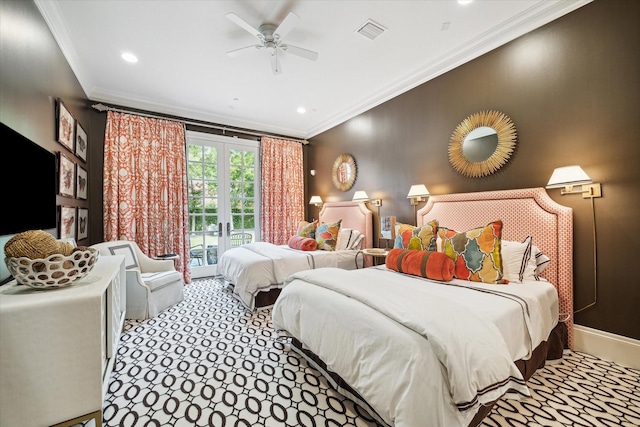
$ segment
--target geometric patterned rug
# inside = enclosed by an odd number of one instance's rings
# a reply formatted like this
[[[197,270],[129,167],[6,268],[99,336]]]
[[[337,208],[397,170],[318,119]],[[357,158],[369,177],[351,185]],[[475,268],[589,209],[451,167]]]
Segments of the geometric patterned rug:
[[[272,328],[270,310],[246,311],[224,285],[211,278],[195,280],[185,287],[185,300],[152,319],[141,322],[128,322],[122,335],[115,367],[111,377],[103,410],[104,426],[123,427],[152,426],[377,426],[376,422],[360,407],[331,388],[321,374],[306,364]],[[533,397],[520,400],[501,401],[484,421],[482,426],[640,426],[640,371],[623,367],[582,353],[567,352],[562,361],[539,370],[528,382]]]

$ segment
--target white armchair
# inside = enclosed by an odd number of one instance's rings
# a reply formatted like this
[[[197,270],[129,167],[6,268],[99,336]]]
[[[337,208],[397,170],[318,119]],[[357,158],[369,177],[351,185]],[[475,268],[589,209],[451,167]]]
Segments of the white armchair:
[[[184,300],[184,281],[181,273],[176,270],[173,260],[154,260],[143,253],[134,241],[119,240],[95,244],[91,246],[99,251],[101,256],[120,255],[125,255],[126,281],[126,319],[147,319],[155,317],[161,311]]]

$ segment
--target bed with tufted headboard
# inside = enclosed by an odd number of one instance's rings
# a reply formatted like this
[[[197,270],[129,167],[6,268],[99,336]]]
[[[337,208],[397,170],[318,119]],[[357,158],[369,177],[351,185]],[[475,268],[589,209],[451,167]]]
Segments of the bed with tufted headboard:
[[[372,220],[372,213],[363,203],[351,202],[330,202],[324,204],[319,216],[318,225],[341,222],[338,241],[342,238],[354,239],[361,235],[354,247],[342,250],[323,250],[305,251],[293,249],[287,245],[275,245],[264,242],[254,242],[230,249],[224,252],[218,260],[217,276],[233,289],[234,294],[246,308],[251,310],[270,307],[276,299],[282,286],[282,282],[291,274],[297,271],[326,267],[334,267],[346,269],[362,268],[366,261],[360,249],[371,248],[373,243]]]
[[[430,196],[426,205],[417,212],[416,227],[409,238],[412,244],[419,240],[430,246],[430,250],[391,249],[384,266],[348,271],[325,269],[296,273],[287,280],[272,310],[273,327],[291,340],[291,348],[324,374],[333,387],[362,406],[382,425],[408,426],[419,425],[474,426],[480,424],[496,400],[530,394],[525,381],[549,360],[559,360],[572,338],[572,210],[553,202],[542,188]],[[499,256],[481,261],[482,269],[500,269],[496,282],[463,280],[453,275],[461,265],[470,268],[477,259],[453,260],[448,252],[454,245],[457,250],[474,247]],[[514,272],[522,279],[508,283],[502,264],[512,260],[511,243],[523,248],[522,270]],[[532,249],[534,245],[551,260],[538,276]],[[419,262],[415,270],[405,269],[405,261],[417,255]],[[532,262],[535,273],[522,275]],[[449,240],[451,230],[459,231]],[[426,233],[436,223],[437,230]],[[489,239],[493,249],[486,250]]]
[[[522,241],[528,236],[532,236],[532,241],[551,261],[541,275],[555,286],[558,292],[560,318],[567,326],[570,345],[573,349],[573,230],[572,209],[558,204],[550,198],[543,188],[524,189],[442,195],[431,196],[424,207],[417,212],[417,225],[421,226],[430,220],[437,219],[440,226],[444,226],[457,230],[467,230],[497,219],[503,220],[502,240]]]

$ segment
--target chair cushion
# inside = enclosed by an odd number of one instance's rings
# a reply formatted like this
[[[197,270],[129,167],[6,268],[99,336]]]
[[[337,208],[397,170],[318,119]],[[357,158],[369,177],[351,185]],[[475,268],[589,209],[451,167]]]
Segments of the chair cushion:
[[[182,282],[182,274],[177,271],[173,270],[173,271],[156,272],[146,273],[141,274],[143,282],[149,287],[152,293],[153,292],[164,287],[172,284],[176,282]]]

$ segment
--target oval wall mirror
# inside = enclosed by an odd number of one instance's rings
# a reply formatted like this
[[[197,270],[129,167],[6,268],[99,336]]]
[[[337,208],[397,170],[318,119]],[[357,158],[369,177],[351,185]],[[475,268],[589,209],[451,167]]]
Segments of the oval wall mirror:
[[[348,191],[355,183],[357,172],[356,164],[354,158],[348,154],[341,154],[335,161],[332,170],[332,179],[335,186],[342,191]]]
[[[449,148],[449,160],[454,169],[467,177],[480,177],[492,174],[502,167],[507,162],[515,148],[517,136],[515,126],[509,117],[499,111],[482,111],[468,117],[456,127],[450,139]]]

